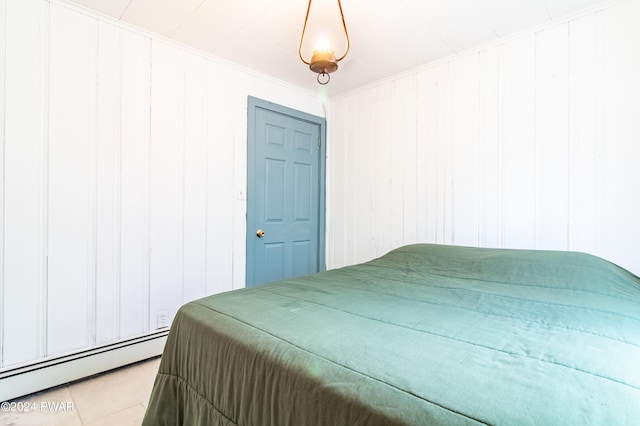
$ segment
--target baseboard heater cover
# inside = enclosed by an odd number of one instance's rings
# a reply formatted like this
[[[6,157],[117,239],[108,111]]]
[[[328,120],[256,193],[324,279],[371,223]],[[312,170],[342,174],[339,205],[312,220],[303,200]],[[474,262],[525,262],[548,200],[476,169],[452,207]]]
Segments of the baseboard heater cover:
[[[80,352],[41,361],[0,372],[0,401],[6,401],[54,387],[130,364],[161,355],[168,335],[168,329],[135,338],[88,349]]]

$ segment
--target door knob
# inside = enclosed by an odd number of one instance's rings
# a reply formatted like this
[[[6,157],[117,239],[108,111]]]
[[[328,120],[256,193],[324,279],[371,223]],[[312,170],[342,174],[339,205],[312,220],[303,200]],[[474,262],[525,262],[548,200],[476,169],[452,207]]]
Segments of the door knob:
[[[260,238],[264,237],[265,233],[262,229],[258,229],[256,232],[257,237]]]

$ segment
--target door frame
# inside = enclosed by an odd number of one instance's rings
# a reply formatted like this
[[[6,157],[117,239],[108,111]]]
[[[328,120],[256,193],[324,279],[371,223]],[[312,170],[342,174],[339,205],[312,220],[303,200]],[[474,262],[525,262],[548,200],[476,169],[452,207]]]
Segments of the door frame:
[[[249,252],[249,244],[255,237],[255,229],[249,229],[249,213],[253,207],[252,199],[255,188],[253,187],[252,170],[256,160],[255,156],[256,132],[256,110],[260,108],[288,116],[317,125],[319,129],[320,141],[318,171],[319,175],[318,232],[318,271],[326,271],[325,255],[326,199],[326,118],[300,111],[248,95],[247,148],[247,173],[246,214],[245,218],[246,226],[245,257],[246,261],[245,272],[245,288],[248,282],[253,282],[253,256]]]

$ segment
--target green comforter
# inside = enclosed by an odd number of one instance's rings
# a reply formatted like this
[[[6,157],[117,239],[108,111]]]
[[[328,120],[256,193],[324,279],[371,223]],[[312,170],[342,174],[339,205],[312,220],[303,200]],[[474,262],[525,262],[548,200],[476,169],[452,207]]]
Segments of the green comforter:
[[[579,253],[466,248],[434,245],[415,245],[399,248],[378,259],[363,264],[212,296],[182,306],[173,323],[145,418],[144,425],[391,425],[398,424],[613,425],[640,424],[640,278],[602,259]]]

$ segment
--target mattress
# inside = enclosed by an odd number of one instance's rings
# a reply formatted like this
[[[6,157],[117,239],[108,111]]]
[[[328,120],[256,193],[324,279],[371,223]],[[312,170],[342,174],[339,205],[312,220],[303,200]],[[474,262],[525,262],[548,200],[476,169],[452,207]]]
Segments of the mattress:
[[[367,263],[211,296],[183,305],[172,324],[143,425],[383,425],[474,424],[534,425],[637,424],[640,417],[640,279],[626,270],[595,256],[571,252],[487,249],[421,244],[402,247]]]

